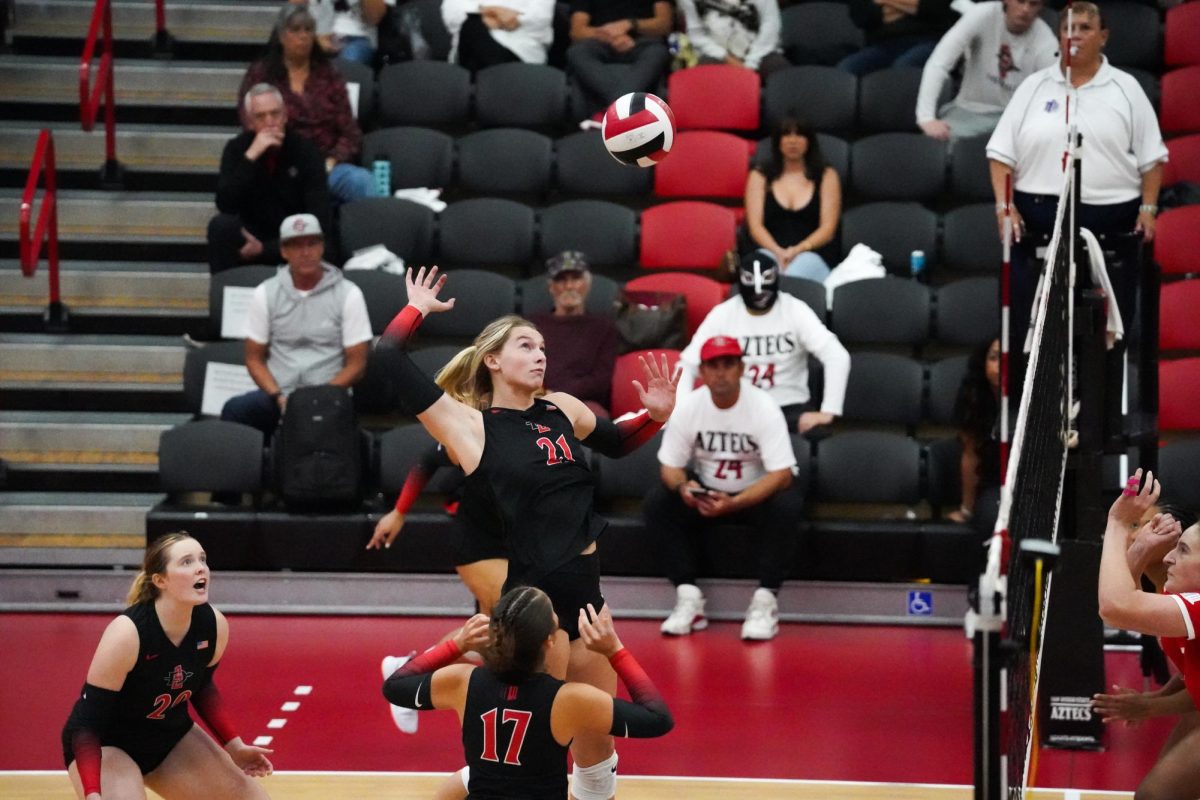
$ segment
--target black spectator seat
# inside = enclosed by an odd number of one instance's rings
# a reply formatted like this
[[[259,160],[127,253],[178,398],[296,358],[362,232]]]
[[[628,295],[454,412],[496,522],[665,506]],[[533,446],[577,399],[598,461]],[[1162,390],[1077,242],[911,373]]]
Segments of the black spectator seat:
[[[418,334],[422,341],[449,339],[458,342],[472,340],[488,323],[501,316],[513,313],[516,307],[516,290],[514,282],[506,276],[485,270],[465,269],[449,270],[447,284],[441,296],[456,298],[456,305],[451,311],[431,315],[423,321]]]
[[[278,267],[262,265],[246,265],[213,273],[210,279],[209,294],[209,314],[207,328],[207,334],[209,339],[220,339],[225,302],[226,287],[252,288],[275,275]]]
[[[856,194],[867,200],[906,200],[933,201],[945,191],[946,169],[946,149],[943,143],[923,134],[913,133],[882,133],[860,139],[853,144],[851,187]]]
[[[1131,67],[1152,72],[1160,70],[1162,62],[1162,22],[1157,8],[1142,3],[1119,0],[1106,0],[1099,5],[1109,34],[1104,53],[1114,66],[1124,69]]]
[[[849,14],[849,7],[846,3],[817,1],[791,5],[782,11],[781,43],[788,60],[795,65],[821,65],[834,66],[844,57],[861,49],[864,43],[863,33],[854,23]]]
[[[989,168],[986,152],[986,146],[989,135],[975,137],[956,139],[950,149],[950,190],[960,201],[994,201]]]
[[[616,313],[616,307],[622,286],[611,278],[593,272],[591,288],[585,302],[585,308],[588,313],[613,317]],[[536,274],[518,284],[520,303],[520,313],[526,316],[538,313],[548,313],[553,310],[553,300],[548,290],[546,276]]]
[[[840,233],[843,258],[848,254],[855,244],[864,243],[882,256],[884,267],[893,275],[910,276],[911,253],[917,250],[924,251],[927,271],[935,268],[939,262],[937,242],[938,217],[934,212],[917,203],[907,202],[875,202],[854,207],[843,213]]]
[[[450,204],[439,216],[439,262],[450,266],[480,267],[523,276],[534,255],[535,235],[535,214],[530,207],[514,201],[500,198],[474,198]]]
[[[858,104],[858,79],[853,74],[828,66],[798,66],[780,70],[772,74],[763,92],[765,120],[768,131],[789,112],[797,114],[816,130],[827,132],[847,131],[854,127]]]
[[[363,294],[367,308],[373,335],[380,336],[387,326],[405,305],[405,279],[400,275],[380,270],[356,270],[344,271],[345,278],[359,287]]]
[[[653,171],[645,169],[634,169],[620,163],[608,154],[597,131],[579,131],[558,139],[556,143],[556,184],[558,191],[566,195],[589,196],[617,195],[631,197],[638,197],[650,192]]]
[[[347,89],[351,96],[351,105],[361,128],[366,129],[372,127],[377,110],[377,88],[375,74],[369,66],[341,58],[334,58],[333,63],[347,85]],[[353,91],[350,84],[357,85],[357,105],[353,101]]]
[[[475,119],[481,127],[512,127],[556,130],[565,122],[567,103],[567,80],[563,71],[549,65],[514,62],[492,66],[481,70],[475,74]]]
[[[1164,488],[1164,493],[1171,501],[1192,509],[1200,508],[1200,439],[1185,438],[1171,441],[1162,446],[1158,454],[1159,468],[1158,472]]]
[[[832,328],[845,346],[875,344],[919,346],[929,338],[930,326],[930,291],[922,284],[911,280],[891,277],[863,280],[842,285],[833,291]]]
[[[635,212],[626,206],[601,200],[570,200],[550,206],[541,212],[541,231],[539,259],[543,261],[566,250],[577,250],[584,253],[593,271],[628,268],[636,264],[638,255],[638,220]]]
[[[430,208],[422,204],[394,198],[366,198],[342,206],[340,210],[340,227],[342,248],[348,255],[358,250],[380,244],[412,265],[423,265],[431,260],[433,249],[434,214]]]
[[[903,426],[915,426],[922,418],[923,369],[920,363],[908,357],[886,353],[856,352],[852,355],[850,375],[847,384],[843,416],[846,421],[855,422],[886,423]]]
[[[364,135],[362,147],[362,159],[364,166],[370,168],[374,160],[388,160],[391,165],[391,189],[423,187],[445,189],[451,188],[453,180],[454,154],[454,139],[445,133],[429,128],[409,126],[400,126],[373,131]]]
[[[470,72],[458,65],[432,60],[417,60],[385,66],[378,76],[380,105],[379,114],[383,126],[410,125],[441,127],[457,127],[466,123],[469,117],[471,94]]]
[[[987,342],[999,335],[1000,326],[999,279],[993,276],[960,279],[937,288],[936,301],[936,337],[942,342],[953,345],[974,346]]]
[[[889,67],[861,77],[858,122],[861,127],[869,131],[886,132],[919,132],[915,116],[916,103],[922,72],[920,67]],[[948,82],[938,100],[938,105],[950,99],[950,86]]]
[[[520,195],[539,197],[549,191],[553,161],[553,145],[549,138],[534,131],[517,128],[494,128],[471,133],[458,139],[458,188],[464,192],[483,195]]]
[[[207,364],[212,363],[238,365],[245,365],[245,346],[243,340],[224,340],[226,341],[211,342],[201,347],[190,347],[185,356],[183,371],[183,392],[186,410],[194,414],[200,415],[207,373]]]
[[[947,426],[955,424],[954,414],[957,397],[967,369],[968,355],[946,357],[929,365],[929,392],[927,418],[935,424]]]
[[[998,274],[1002,265],[1003,253],[998,230],[995,206],[990,202],[957,207],[943,216],[943,258],[945,266],[951,270],[968,273]]]

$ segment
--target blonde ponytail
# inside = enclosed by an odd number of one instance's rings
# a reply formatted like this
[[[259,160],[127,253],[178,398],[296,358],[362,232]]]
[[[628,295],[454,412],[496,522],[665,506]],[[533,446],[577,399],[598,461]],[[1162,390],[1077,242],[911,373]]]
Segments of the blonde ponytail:
[[[436,374],[435,383],[454,399],[471,407],[482,410],[490,405],[493,390],[491,373],[484,362],[485,356],[497,353],[501,350],[515,328],[522,327],[538,330],[533,323],[518,315],[506,315],[491,322],[479,333],[473,344],[460,351]]]
[[[126,605],[135,605],[152,602],[159,596],[159,590],[153,583],[153,575],[165,573],[168,561],[168,553],[171,547],[178,542],[194,538],[182,531],[164,534],[148,545],[144,554],[142,567],[132,583],[126,599]]]

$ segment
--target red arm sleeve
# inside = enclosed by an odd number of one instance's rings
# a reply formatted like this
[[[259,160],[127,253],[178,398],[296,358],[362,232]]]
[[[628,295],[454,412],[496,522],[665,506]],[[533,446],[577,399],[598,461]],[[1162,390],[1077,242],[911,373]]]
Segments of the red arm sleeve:
[[[652,438],[662,427],[663,423],[655,421],[649,416],[649,412],[643,409],[639,414],[632,418],[615,423],[608,420],[597,418],[594,430],[582,441],[585,445],[608,457],[616,458],[627,455]]]
[[[654,684],[628,649],[623,648],[610,658],[610,663],[629,692],[633,702],[628,703],[614,697],[613,720],[610,735],[643,738],[663,736],[673,728],[674,722],[665,701]]]
[[[210,671],[208,679],[204,686],[192,697],[191,701],[194,708],[223,745],[238,736],[235,726],[227,715],[227,710],[222,697],[214,682]]]
[[[423,316],[418,309],[411,305],[406,305],[388,325],[381,337],[393,342],[397,345],[403,345],[411,338],[421,323]]]
[[[79,725],[71,735],[71,748],[84,791],[84,795],[101,792],[101,767],[102,757],[100,733],[106,729],[111,719],[120,693],[85,683],[79,700],[75,706]]]
[[[460,658],[462,653],[455,641],[449,640],[429,649],[423,653],[409,660],[384,681],[383,694],[391,704],[424,710],[432,709],[430,674],[442,667],[452,664]]]
[[[101,793],[101,768],[102,756],[101,743],[98,735],[94,731],[87,729],[79,729],[72,736],[72,748],[75,757],[75,761],[85,797],[94,793]]]

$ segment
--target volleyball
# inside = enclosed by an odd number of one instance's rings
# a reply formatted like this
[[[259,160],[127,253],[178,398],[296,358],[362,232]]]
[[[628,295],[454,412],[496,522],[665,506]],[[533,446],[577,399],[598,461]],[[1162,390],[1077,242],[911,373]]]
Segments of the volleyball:
[[[664,101],[651,93],[633,92],[622,96],[612,103],[604,113],[601,125],[601,135],[607,151],[618,161],[624,164],[642,167],[650,167],[665,158],[673,146],[675,123],[672,111]]]

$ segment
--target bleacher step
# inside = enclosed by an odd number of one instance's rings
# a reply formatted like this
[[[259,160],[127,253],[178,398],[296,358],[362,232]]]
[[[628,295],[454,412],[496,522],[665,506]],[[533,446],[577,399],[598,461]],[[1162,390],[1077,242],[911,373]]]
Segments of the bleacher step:
[[[205,264],[159,264],[151,262],[96,262],[64,261],[60,264],[60,285],[62,298],[73,316],[169,317],[206,318],[208,313],[209,267]],[[48,301],[48,270],[44,259],[32,278],[25,278],[15,261],[0,261],[0,313],[26,314],[42,312]]]
[[[194,174],[215,174],[219,168],[221,154],[225,144],[236,132],[232,129],[194,126],[180,130],[164,130],[160,127],[122,123],[116,129],[116,147],[118,159],[127,172]],[[105,138],[103,130],[84,132],[78,126],[52,126],[54,138],[57,169],[83,171],[98,170],[105,160]],[[38,135],[42,127],[28,122],[0,122],[0,169],[28,170]]]
[[[190,415],[173,413],[50,412],[43,411],[0,411],[0,455],[11,472],[43,472],[50,471],[156,473],[159,437],[162,432],[191,419]]]
[[[144,336],[19,334],[0,333],[0,389],[121,390],[175,392],[182,390],[182,370],[187,347],[181,338]]]
[[[219,65],[213,62],[195,61],[164,61],[125,59],[116,61],[114,68],[114,86],[117,107],[128,106],[173,108],[188,107],[231,109],[235,107],[238,87],[246,68],[245,64]],[[57,57],[7,56],[0,58],[0,102],[45,105],[79,105],[79,60]]]
[[[205,241],[207,224],[216,211],[212,196],[190,193],[74,191],[58,193],[59,241],[69,243],[132,243],[202,245]],[[20,196],[13,190],[0,190],[0,241],[14,242],[18,240]],[[40,208],[40,201],[35,201],[33,212],[35,220]]]
[[[162,499],[162,495],[145,493],[8,492],[0,495],[0,564],[19,566],[53,566],[84,565],[92,567],[124,567],[139,563],[145,542],[145,518],[149,509]]]
[[[267,40],[277,13],[278,3],[249,0],[234,0],[222,3],[209,1],[193,3],[166,3],[165,8],[167,29],[178,41],[261,44]],[[58,38],[82,38],[86,35],[95,4],[92,0],[15,0],[16,23],[11,30],[14,37]],[[154,2],[112,2],[113,37],[120,41],[148,40],[155,32],[156,18]]]

